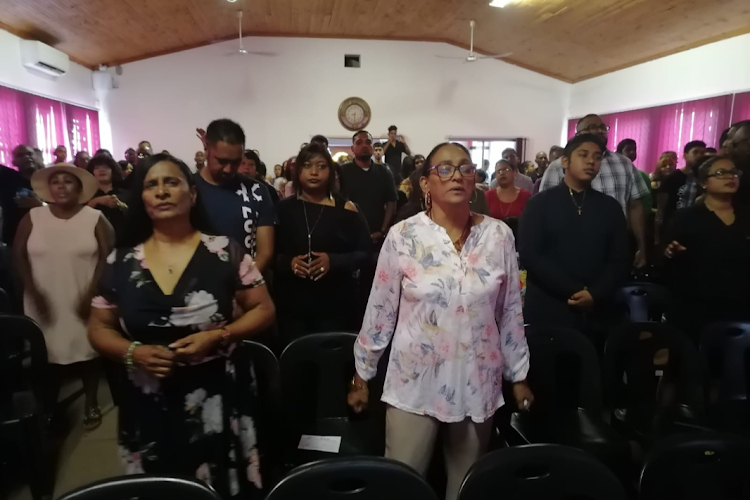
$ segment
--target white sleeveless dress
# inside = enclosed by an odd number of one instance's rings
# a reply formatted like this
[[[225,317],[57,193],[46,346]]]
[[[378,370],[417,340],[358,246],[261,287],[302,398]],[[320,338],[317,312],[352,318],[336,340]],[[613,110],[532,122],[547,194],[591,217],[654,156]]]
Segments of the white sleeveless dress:
[[[26,294],[24,298],[25,314],[38,322],[43,330],[48,352],[49,363],[65,365],[88,360],[98,356],[88,341],[86,324],[75,314],[82,294],[88,290],[98,261],[98,245],[95,234],[95,229],[101,215],[99,211],[86,206],[72,218],[67,220],[55,217],[48,206],[31,209],[30,215],[33,226],[28,242],[27,247],[33,277],[39,289],[48,299],[52,313],[51,324],[43,324],[30,296]]]

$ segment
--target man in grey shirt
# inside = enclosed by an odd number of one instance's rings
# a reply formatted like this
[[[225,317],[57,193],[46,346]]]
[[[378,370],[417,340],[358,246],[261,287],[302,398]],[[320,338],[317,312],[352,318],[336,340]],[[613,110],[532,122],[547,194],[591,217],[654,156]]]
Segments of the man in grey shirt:
[[[514,183],[515,187],[531,192],[533,191],[534,183],[530,178],[519,171],[519,159],[515,150],[511,148],[507,148],[502,153],[502,159],[508,161],[515,171],[515,179]],[[490,185],[491,188],[497,188],[498,184],[497,179],[493,179]]]

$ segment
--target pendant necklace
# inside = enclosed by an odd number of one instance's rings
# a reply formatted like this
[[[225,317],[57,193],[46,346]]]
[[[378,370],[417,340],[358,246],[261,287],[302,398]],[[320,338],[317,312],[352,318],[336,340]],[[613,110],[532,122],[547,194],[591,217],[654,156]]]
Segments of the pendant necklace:
[[[576,206],[579,217],[582,213],[582,209],[584,205],[585,201],[586,192],[584,190],[581,204],[579,206],[577,202],[576,202],[572,188],[569,188],[569,192],[573,203]]]
[[[302,202],[307,231],[308,247],[308,265],[312,260],[311,237],[317,225],[321,218],[323,212],[325,208],[325,205],[321,205],[321,209],[313,226],[310,228],[308,216],[306,208],[307,202],[303,199],[300,198]]]

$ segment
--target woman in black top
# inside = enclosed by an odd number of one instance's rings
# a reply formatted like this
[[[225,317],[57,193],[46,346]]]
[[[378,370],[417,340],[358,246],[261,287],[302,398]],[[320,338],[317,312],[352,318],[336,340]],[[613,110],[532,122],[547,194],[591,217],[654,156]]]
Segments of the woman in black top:
[[[716,156],[701,165],[698,171],[698,181],[705,191],[705,202],[677,212],[667,234],[670,243],[665,252],[669,282],[673,295],[673,306],[667,318],[669,322],[682,330],[697,341],[703,327],[712,322],[719,321],[750,320],[750,214],[744,209],[734,206],[734,199],[739,186],[741,173],[728,157]]]
[[[354,331],[359,327],[356,316],[357,304],[357,282],[354,274],[367,259],[370,252],[371,241],[368,225],[353,203],[334,195],[335,165],[327,150],[313,142],[301,150],[297,158],[293,181],[295,193],[278,204],[276,285],[279,324],[284,344],[305,334],[332,331]]]
[[[86,169],[96,178],[99,188],[93,198],[88,202],[88,206],[100,210],[113,227],[118,239],[123,229],[128,207],[126,203],[126,193],[121,187],[123,180],[122,171],[118,163],[109,156],[102,154],[96,156],[89,161]]]

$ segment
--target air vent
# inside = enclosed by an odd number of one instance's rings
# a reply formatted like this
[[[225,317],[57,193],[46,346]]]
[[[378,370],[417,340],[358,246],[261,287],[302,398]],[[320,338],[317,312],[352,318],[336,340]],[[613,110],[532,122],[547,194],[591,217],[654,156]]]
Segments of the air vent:
[[[350,68],[360,68],[361,66],[360,55],[345,55],[345,67]]]

